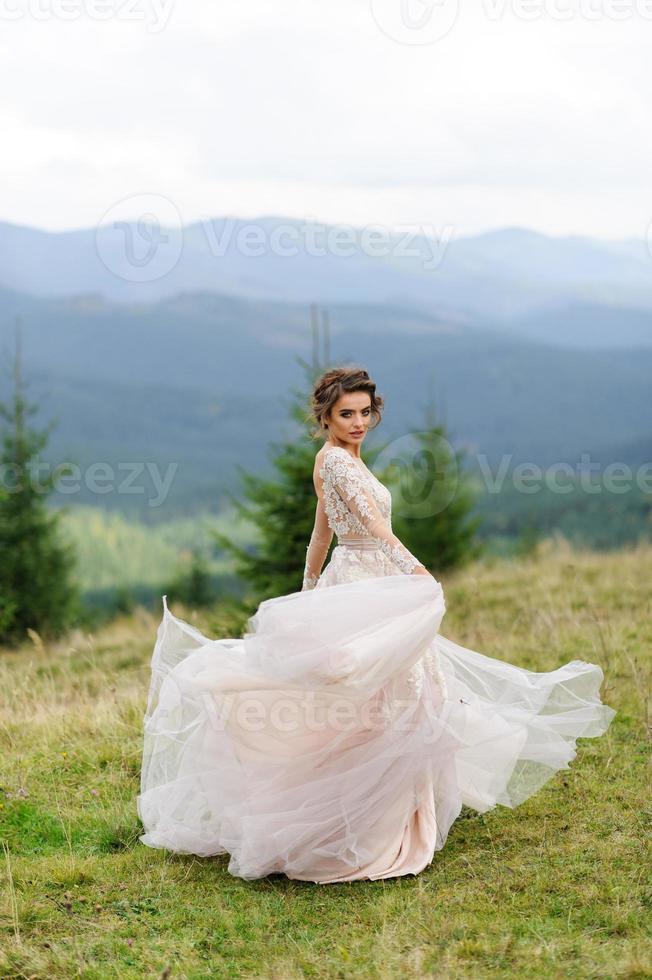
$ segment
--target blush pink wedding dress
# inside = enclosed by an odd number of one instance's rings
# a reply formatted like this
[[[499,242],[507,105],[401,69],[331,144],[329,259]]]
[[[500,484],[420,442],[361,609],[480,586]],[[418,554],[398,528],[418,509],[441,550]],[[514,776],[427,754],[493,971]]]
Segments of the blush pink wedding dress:
[[[577,659],[549,672],[533,672],[464,648],[438,633],[446,607],[441,586],[433,577],[412,574],[419,563],[391,531],[391,494],[361,461],[342,447],[329,446],[321,458],[315,526],[308,546],[302,591],[262,601],[242,638],[211,639],[171,613],[163,596],[164,613],[155,644],[145,726],[138,812],[145,831],[140,840],[148,846],[202,856],[229,854],[229,872],[252,880],[273,873],[322,884],[420,873],[442,846],[463,805],[482,813],[499,804],[515,808],[576,757],[576,739],[602,735],[616,712],[600,701],[601,667]],[[327,566],[319,575],[334,533],[339,541]]]

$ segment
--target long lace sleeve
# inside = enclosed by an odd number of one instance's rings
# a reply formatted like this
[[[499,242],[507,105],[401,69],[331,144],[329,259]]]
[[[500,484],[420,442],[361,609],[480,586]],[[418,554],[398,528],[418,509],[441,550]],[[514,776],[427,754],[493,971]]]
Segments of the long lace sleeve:
[[[322,497],[318,497],[313,530],[307,548],[302,591],[313,589],[317,583],[334,533],[329,525]]]
[[[327,452],[324,462],[325,477],[331,484],[351,512],[369,534],[379,540],[379,546],[383,553],[406,574],[412,574],[417,567],[424,567],[420,561],[407,549],[393,532],[390,524],[382,514],[375,499],[369,490],[364,475],[346,450]]]

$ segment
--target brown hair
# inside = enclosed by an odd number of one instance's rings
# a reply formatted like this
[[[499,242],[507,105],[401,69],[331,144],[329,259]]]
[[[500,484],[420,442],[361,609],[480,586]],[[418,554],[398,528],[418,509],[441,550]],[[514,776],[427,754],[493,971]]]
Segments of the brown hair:
[[[359,391],[367,392],[371,399],[370,411],[375,423],[368,428],[374,428],[380,423],[384,400],[376,391],[376,385],[365,369],[355,366],[337,368],[327,371],[315,383],[311,398],[311,411],[308,418],[317,427],[310,433],[314,439],[327,433],[327,424],[324,420],[339,399],[344,394]]]

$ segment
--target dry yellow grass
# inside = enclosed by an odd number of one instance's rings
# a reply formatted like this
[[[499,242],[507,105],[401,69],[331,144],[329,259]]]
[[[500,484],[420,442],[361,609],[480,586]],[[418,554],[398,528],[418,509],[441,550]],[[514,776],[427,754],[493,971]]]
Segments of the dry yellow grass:
[[[510,562],[484,560],[442,580],[448,605],[441,632],[466,646],[532,669],[549,670],[574,658],[599,663],[606,672],[602,698],[619,712],[603,738],[583,741],[573,765],[515,811],[499,807],[484,816],[465,810],[432,865],[418,877],[322,887],[275,877],[248,883],[228,875],[225,858],[206,860],[154,851],[138,843],[139,825],[135,808],[150,657],[159,617],[141,609],[94,634],[75,632],[61,642],[44,647],[36,634],[18,650],[0,650],[1,747],[0,820],[2,885],[0,977],[157,977],[169,969],[170,977],[485,977],[642,977],[651,975],[649,840],[652,667],[652,546],[611,553],[577,552],[560,539],[546,542],[537,557]],[[233,635],[236,621],[216,608],[198,616],[175,606],[175,611],[213,635]]]

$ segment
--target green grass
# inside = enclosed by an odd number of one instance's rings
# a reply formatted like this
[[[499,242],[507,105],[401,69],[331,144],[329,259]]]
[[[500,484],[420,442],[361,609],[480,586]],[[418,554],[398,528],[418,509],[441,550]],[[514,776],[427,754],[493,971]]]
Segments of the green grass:
[[[38,643],[0,654],[1,753],[0,798],[0,872],[2,876],[0,976],[16,978],[265,977],[271,978],[574,977],[635,978],[652,976],[650,855],[644,850],[650,827],[650,709],[652,650],[652,547],[606,554],[575,552],[561,540],[547,543],[539,557],[514,561],[486,560],[443,579],[448,609],[441,633],[469,647],[533,669],[551,669],[575,657],[602,664],[605,671],[603,698],[619,712],[605,737],[581,741],[577,759],[516,811],[499,807],[483,816],[465,808],[431,865],[416,877],[322,886],[273,876],[248,883],[227,874],[228,857],[202,859],[150,849],[137,842],[141,830],[135,809],[149,664],[158,619],[141,609],[92,635],[81,631],[48,648]],[[199,616],[175,606],[175,611],[217,636],[234,627],[216,608]]]

